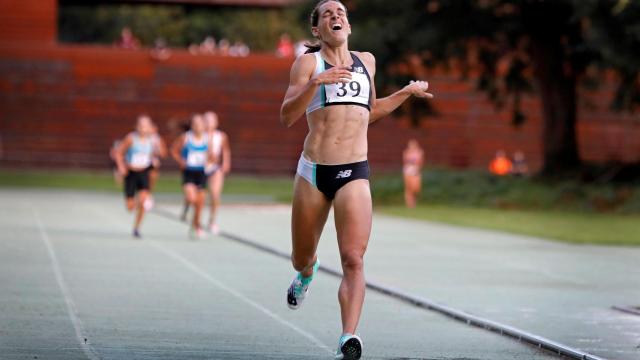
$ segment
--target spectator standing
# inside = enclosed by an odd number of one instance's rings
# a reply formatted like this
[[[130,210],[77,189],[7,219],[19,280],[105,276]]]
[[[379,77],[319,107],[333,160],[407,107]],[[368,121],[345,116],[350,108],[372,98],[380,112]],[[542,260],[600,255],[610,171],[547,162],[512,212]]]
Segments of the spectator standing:
[[[242,41],[238,40],[230,47],[229,51],[229,55],[235,57],[246,57],[250,54],[250,50],[248,46]]]
[[[121,31],[120,39],[116,42],[116,46],[122,49],[129,50],[136,50],[140,48],[140,42],[133,34],[129,27],[124,27]]]
[[[293,57],[294,55],[294,46],[289,35],[285,33],[280,36],[280,37],[279,41],[277,45],[276,54],[279,57]]]
[[[211,55],[216,54],[217,49],[216,48],[216,41],[214,37],[210,36],[207,36],[204,41],[200,44],[199,51],[200,54],[204,54]]]
[[[510,174],[512,170],[513,166],[512,162],[506,155],[505,150],[498,150],[494,158],[489,165],[489,171],[493,174],[497,176],[504,176]]]
[[[529,169],[524,153],[519,150],[514,153],[512,171],[513,176],[522,177],[529,175]]]
[[[224,38],[220,40],[218,44],[218,54],[224,56],[229,56],[230,44],[229,40],[225,38]]]
[[[154,47],[150,53],[151,58],[155,60],[162,61],[167,60],[171,56],[171,52],[167,45],[166,41],[160,37],[154,41]]]

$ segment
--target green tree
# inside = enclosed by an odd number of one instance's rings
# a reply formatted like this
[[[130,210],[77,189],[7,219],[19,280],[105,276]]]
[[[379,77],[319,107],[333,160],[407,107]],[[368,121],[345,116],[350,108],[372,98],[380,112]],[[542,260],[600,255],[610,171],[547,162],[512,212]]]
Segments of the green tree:
[[[352,43],[355,47],[371,51],[376,54],[380,69],[390,69],[392,64],[406,61],[408,56],[419,54],[423,61],[443,61],[454,58],[468,66],[469,51],[476,51],[479,71],[478,89],[486,91],[497,106],[509,106],[513,113],[514,125],[525,120],[519,108],[521,94],[526,91],[536,91],[540,96],[544,121],[543,135],[544,161],[543,174],[556,174],[581,167],[578,154],[576,136],[577,88],[589,66],[617,69],[622,77],[614,107],[631,112],[640,102],[640,2],[628,0],[413,0],[394,1],[381,0],[345,0],[354,28]],[[391,71],[380,71],[379,85],[387,86],[398,81]]]
[[[187,42],[201,42],[204,37],[211,35],[218,39],[225,38],[231,41],[241,40],[249,44],[252,49],[258,51],[273,51],[282,33],[288,33],[295,38],[301,37],[301,26],[295,21],[297,13],[290,9],[254,9],[248,8],[244,9],[230,8],[200,8],[196,11],[191,12],[187,15],[186,38]]]
[[[302,26],[296,19],[297,14],[293,9],[207,6],[186,7],[182,5],[155,5],[109,4],[94,5],[88,4],[61,4],[59,19],[59,37],[62,42],[77,43],[98,43],[109,44],[118,40],[122,28],[129,27],[144,46],[152,46],[156,38],[162,38],[172,47],[186,47],[193,43],[199,44],[208,36],[213,36],[218,40],[225,38],[231,41],[241,40],[245,42],[255,51],[273,51],[282,33],[288,33],[297,39],[302,36]]]
[[[76,5],[61,6],[59,20],[59,37],[61,41],[75,43],[112,43],[119,39],[122,28],[129,27],[145,46],[152,45],[156,38],[163,37],[171,46],[183,45],[187,19],[183,8],[179,6],[137,5],[116,5],[111,4],[98,6]]]

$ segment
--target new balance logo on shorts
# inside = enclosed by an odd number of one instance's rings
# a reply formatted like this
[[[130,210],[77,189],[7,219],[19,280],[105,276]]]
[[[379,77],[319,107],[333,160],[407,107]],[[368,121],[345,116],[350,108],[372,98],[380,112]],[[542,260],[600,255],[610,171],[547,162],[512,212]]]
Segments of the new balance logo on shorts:
[[[345,178],[347,178],[351,176],[352,172],[352,170],[348,169],[350,170],[345,170],[339,171],[339,172],[336,177],[336,179]]]

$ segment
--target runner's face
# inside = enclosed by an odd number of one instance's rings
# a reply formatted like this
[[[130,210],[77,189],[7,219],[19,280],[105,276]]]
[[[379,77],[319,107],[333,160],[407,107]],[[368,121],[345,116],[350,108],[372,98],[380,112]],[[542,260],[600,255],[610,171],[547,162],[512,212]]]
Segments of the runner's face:
[[[200,116],[196,116],[192,118],[191,127],[192,131],[198,135],[204,132],[205,129],[204,124],[203,118]]]
[[[153,133],[153,126],[150,118],[146,116],[144,116],[139,118],[137,124],[136,129],[138,133],[144,136],[149,135]]]
[[[205,115],[206,125],[208,131],[214,131],[217,129],[218,125],[218,120],[217,115],[216,115],[212,113],[209,113]]]
[[[340,45],[346,41],[351,33],[351,28],[348,20],[346,11],[342,4],[334,1],[323,4],[319,9],[319,15],[318,26],[312,28],[312,33],[321,40],[333,45]]]

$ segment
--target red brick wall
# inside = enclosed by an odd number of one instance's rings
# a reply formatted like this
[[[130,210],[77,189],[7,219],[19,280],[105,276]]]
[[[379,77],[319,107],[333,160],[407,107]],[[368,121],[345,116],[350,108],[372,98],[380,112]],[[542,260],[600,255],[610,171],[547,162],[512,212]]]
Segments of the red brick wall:
[[[293,171],[306,131],[306,123],[301,121],[289,130],[281,126],[278,117],[280,104],[287,84],[290,61],[258,55],[243,59],[192,55],[176,50],[168,61],[160,62],[153,60],[146,51],[127,51],[103,47],[75,47],[61,46],[39,47],[15,47],[0,44],[0,165],[10,166],[83,167],[107,167],[109,162],[107,152],[112,141],[130,130],[138,113],[148,112],[159,125],[168,142],[176,135],[178,126],[193,112],[212,109],[220,113],[222,125],[232,140],[235,171],[256,173],[285,173]],[[441,116],[426,119],[418,129],[410,128],[406,119],[383,119],[369,128],[370,156],[374,171],[397,169],[402,149],[408,138],[417,137],[425,148],[428,163],[458,167],[484,167],[499,147],[511,152],[519,149],[525,151],[534,170],[541,165],[541,123],[539,101],[534,98],[525,98],[524,105],[529,120],[520,128],[512,128],[508,112],[497,113],[481,94],[473,92],[473,83],[460,82],[445,74],[429,79],[437,98],[434,103]],[[598,162],[616,160],[629,162],[640,161],[640,123],[630,115],[609,113],[603,96],[590,94],[603,99],[597,110],[581,111],[578,129],[581,155],[587,160]]]
[[[244,59],[190,55],[184,51],[175,51],[169,60],[161,62],[152,59],[147,51],[126,51],[105,47],[60,46],[56,42],[57,0],[0,0],[0,166],[105,167],[109,164],[107,153],[112,141],[131,130],[137,113],[149,113],[159,125],[163,136],[170,142],[190,113],[213,109],[220,114],[223,128],[232,138],[235,171],[258,173],[285,173],[293,171],[306,133],[306,123],[301,121],[289,130],[281,126],[278,117],[280,104],[287,84],[290,61],[267,56],[254,55]],[[440,116],[425,120],[419,129],[410,128],[406,119],[384,119],[370,127],[370,158],[374,171],[399,169],[402,149],[409,138],[417,137],[425,148],[428,164],[484,168],[497,149],[524,151],[533,170],[541,166],[541,123],[540,104],[536,98],[525,98],[523,106],[529,120],[520,128],[512,128],[508,113],[497,113],[482,95],[473,91],[473,83],[456,81],[452,76],[441,74],[428,77],[438,98],[433,102]],[[578,129],[580,153],[585,160],[597,162],[613,161],[640,162],[640,120],[638,116],[608,112],[615,79],[609,74],[598,92],[582,94],[593,106],[580,109]]]
[[[625,112],[610,112],[610,105],[613,100],[618,80],[613,72],[605,74],[597,91],[582,91],[580,95],[582,105],[579,109],[578,117],[580,121],[577,129],[580,148],[580,155],[585,159],[596,162],[609,162],[640,163],[640,108],[633,114]]]
[[[57,0],[0,0],[0,42],[9,42],[17,44],[32,43],[34,42],[39,43],[52,44],[56,41],[57,31]]]
[[[233,140],[234,159],[239,170],[253,172],[270,171],[281,172],[289,168],[285,154],[299,152],[299,145],[304,134],[303,126],[287,131],[278,124],[279,107],[287,82],[289,62],[269,56],[254,56],[243,59],[218,57],[192,56],[185,52],[175,52],[167,62],[156,62],[144,51],[126,51],[108,48],[88,47],[55,47],[51,48],[0,48],[0,109],[0,133],[2,137],[3,157],[0,161],[4,165],[103,166],[109,163],[106,155],[112,141],[130,130],[138,113],[148,112],[159,125],[167,141],[174,137],[180,124],[186,121],[190,113],[213,109],[220,114],[222,125]]]

